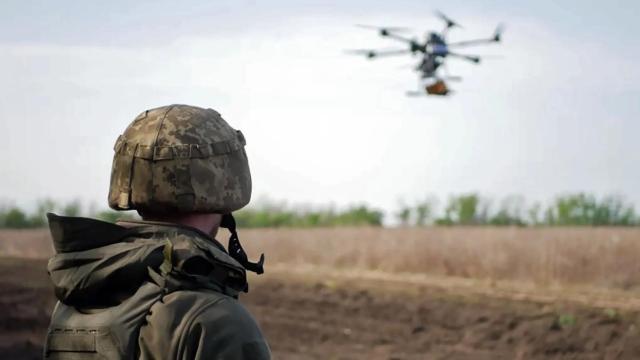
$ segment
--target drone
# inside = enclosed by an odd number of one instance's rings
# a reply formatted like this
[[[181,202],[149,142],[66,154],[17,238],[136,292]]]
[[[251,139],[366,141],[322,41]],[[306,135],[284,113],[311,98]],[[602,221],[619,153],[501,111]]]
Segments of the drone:
[[[368,49],[346,50],[349,54],[362,55],[371,60],[375,58],[409,54],[413,56],[419,53],[422,58],[414,70],[420,73],[421,86],[419,91],[406,92],[410,96],[432,95],[439,96],[447,96],[452,92],[446,81],[460,81],[461,77],[448,75],[445,60],[450,57],[464,60],[476,64],[480,63],[482,57],[475,55],[461,54],[451,49],[484,44],[497,43],[501,41],[503,25],[499,24],[491,37],[454,42],[446,42],[446,36],[453,27],[463,28],[460,24],[454,21],[441,12],[436,11],[436,16],[446,23],[444,28],[440,33],[433,31],[428,32],[423,42],[414,37],[409,38],[399,34],[410,30],[408,28],[398,27],[381,27],[366,25],[356,25],[363,28],[377,30],[380,36],[405,43],[408,47],[400,49],[373,50]],[[445,71],[441,73],[440,68]]]

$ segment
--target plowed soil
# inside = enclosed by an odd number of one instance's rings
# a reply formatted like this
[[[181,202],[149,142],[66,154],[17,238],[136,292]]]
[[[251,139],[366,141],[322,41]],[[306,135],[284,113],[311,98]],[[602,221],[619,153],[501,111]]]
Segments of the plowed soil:
[[[275,359],[529,359],[533,358],[574,359],[640,359],[639,315],[634,309],[599,308],[560,302],[539,302],[492,297],[484,294],[467,295],[425,285],[391,283],[387,281],[363,280],[318,274],[309,276],[276,271],[253,279],[250,293],[242,297],[242,301],[255,315],[269,340]],[[45,261],[4,258],[0,263],[0,359],[41,359],[41,348],[54,298],[45,272]]]

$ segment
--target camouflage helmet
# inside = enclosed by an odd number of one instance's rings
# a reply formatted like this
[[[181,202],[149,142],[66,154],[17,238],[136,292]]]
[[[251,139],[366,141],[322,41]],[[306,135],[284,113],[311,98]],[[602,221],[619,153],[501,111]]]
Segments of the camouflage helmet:
[[[251,179],[248,161],[244,148],[246,142],[242,133],[234,129],[214,110],[185,105],[170,105],[146,111],[137,116],[115,143],[108,202],[111,208],[118,210],[136,209],[140,212],[159,213],[179,212],[228,213],[243,207],[251,200]]]

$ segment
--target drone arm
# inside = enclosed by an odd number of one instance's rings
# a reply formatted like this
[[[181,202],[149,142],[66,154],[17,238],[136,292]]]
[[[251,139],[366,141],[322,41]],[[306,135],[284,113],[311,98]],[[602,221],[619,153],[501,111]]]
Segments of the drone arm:
[[[487,38],[485,39],[476,39],[464,41],[449,43],[448,42],[447,46],[452,47],[457,47],[470,46],[482,44],[493,43],[498,42],[493,38]]]
[[[396,40],[411,44],[412,42],[412,40],[396,34],[388,32],[386,35],[382,35],[385,37],[387,37]]]
[[[492,37],[488,38],[478,39],[449,43],[448,46],[454,46],[452,47],[461,46],[469,46],[483,44],[492,43],[496,43],[501,41],[501,36],[504,28],[504,24],[499,24],[496,29]]]
[[[453,52],[448,52],[448,55],[451,56],[459,58],[476,63],[479,63],[481,59],[480,58],[479,56],[468,55],[455,53]]]

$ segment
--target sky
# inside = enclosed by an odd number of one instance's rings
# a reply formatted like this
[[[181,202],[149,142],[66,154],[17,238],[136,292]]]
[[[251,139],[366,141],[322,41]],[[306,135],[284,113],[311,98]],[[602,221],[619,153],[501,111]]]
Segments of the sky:
[[[640,12],[640,3],[635,1],[385,1],[182,1],[4,1],[0,6],[0,118],[2,169],[0,180],[0,202],[29,207],[45,197],[67,202],[75,198],[105,208],[114,141],[139,112],[175,102],[217,109],[233,127],[244,131],[252,172],[255,204],[268,199],[296,204],[345,206],[359,202],[387,210],[431,196],[441,197],[474,191],[493,198],[518,193],[533,201],[545,201],[561,193],[584,191],[599,195],[618,194],[640,206],[640,114],[639,25],[634,15]],[[488,56],[480,66],[450,59],[449,72],[465,79],[451,86],[455,92],[450,98],[407,98],[404,92],[418,89],[417,74],[410,70],[419,58],[403,57],[370,61],[343,53],[345,49],[400,46],[354,24],[367,24],[411,27],[418,38],[443,25],[432,14],[438,8],[465,26],[451,31],[450,41],[490,35],[499,21],[506,25],[502,44],[468,49],[468,53]]]

